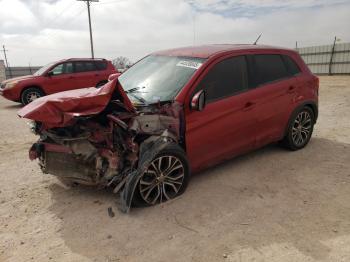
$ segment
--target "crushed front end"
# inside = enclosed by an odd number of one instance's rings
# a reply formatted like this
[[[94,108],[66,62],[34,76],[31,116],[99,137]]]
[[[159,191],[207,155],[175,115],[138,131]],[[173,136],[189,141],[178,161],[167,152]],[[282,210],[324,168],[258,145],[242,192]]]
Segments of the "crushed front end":
[[[120,211],[129,212],[135,188],[138,180],[150,162],[164,146],[170,143],[181,143],[181,131],[182,106],[175,102],[151,105],[135,108],[127,97],[116,79],[110,82],[99,90],[77,90],[65,92],[41,98],[21,110],[18,115],[32,120],[32,131],[41,138],[31,146],[29,153],[30,160],[38,159],[40,167],[44,173],[54,175],[64,183],[76,183],[101,187],[114,187],[114,193],[120,194]]]

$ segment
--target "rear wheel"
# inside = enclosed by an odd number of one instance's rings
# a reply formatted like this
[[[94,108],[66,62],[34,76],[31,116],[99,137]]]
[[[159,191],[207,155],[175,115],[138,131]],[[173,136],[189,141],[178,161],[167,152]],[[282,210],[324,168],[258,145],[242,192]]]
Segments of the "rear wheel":
[[[157,155],[150,164],[145,172],[141,177],[134,194],[133,204],[137,206],[149,206],[158,204],[174,198],[178,196],[184,192],[187,186],[189,179],[189,166],[184,151],[176,144],[168,146]]]
[[[314,113],[309,107],[305,107],[294,114],[291,119],[289,125],[287,133],[283,141],[284,145],[288,148],[292,150],[298,150],[306,146],[311,138],[315,121]]]
[[[44,94],[40,89],[36,88],[28,88],[24,90],[21,95],[21,103],[24,105],[26,105],[43,96],[44,96]]]

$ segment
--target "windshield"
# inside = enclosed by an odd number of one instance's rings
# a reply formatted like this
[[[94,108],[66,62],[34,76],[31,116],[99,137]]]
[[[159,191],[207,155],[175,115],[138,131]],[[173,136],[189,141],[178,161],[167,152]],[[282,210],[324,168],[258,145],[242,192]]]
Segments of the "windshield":
[[[41,68],[32,75],[37,76],[38,76],[42,75],[45,71],[55,64],[56,63],[50,63],[46,65]]]
[[[154,103],[160,101],[167,101],[172,100],[188,81],[197,69],[201,66],[204,61],[204,59],[190,57],[176,57],[152,55],[143,59],[123,73],[118,79],[130,99],[135,103]]]

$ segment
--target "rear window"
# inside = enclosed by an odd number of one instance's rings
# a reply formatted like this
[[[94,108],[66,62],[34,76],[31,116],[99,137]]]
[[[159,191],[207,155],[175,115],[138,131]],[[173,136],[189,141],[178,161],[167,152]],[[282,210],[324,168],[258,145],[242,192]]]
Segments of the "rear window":
[[[263,84],[269,82],[275,81],[289,76],[289,74],[285,65],[280,55],[275,55],[271,54],[273,55],[254,55],[256,74],[257,85]]]
[[[107,68],[107,62],[105,61],[95,61],[95,63],[97,70],[106,70]]]
[[[288,70],[291,75],[296,75],[301,72],[301,71],[299,67],[295,62],[293,59],[286,55],[284,55],[282,56],[287,66]]]

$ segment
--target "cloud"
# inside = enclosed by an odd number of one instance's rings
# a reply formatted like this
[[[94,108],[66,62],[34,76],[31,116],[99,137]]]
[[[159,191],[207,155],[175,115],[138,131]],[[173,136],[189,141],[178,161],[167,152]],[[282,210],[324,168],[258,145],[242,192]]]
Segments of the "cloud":
[[[349,1],[336,0],[332,1],[318,0],[289,0],[285,1],[269,0],[164,0],[160,1],[148,0],[100,0],[100,3],[92,3],[91,7],[95,52],[96,56],[111,59],[121,55],[126,56],[135,61],[147,54],[156,50],[194,44],[227,43],[252,43],[259,34],[264,33],[259,43],[290,47],[294,47],[296,40],[300,46],[323,44],[330,44],[335,34],[344,41],[350,41],[350,32],[347,27],[350,14],[350,5]],[[83,2],[68,0],[27,1],[22,0],[0,0],[0,44],[5,44],[9,50],[8,57],[12,65],[25,65],[30,64],[41,65],[59,59],[69,57],[86,57],[90,55],[89,37],[86,6]]]

